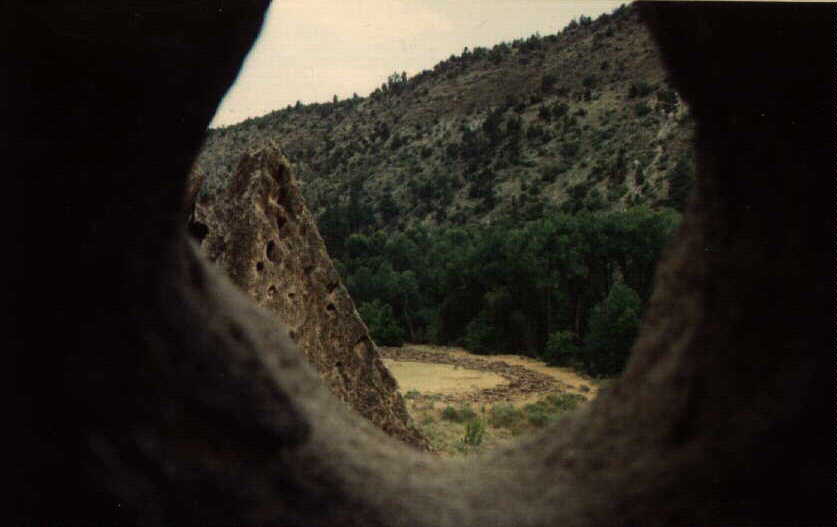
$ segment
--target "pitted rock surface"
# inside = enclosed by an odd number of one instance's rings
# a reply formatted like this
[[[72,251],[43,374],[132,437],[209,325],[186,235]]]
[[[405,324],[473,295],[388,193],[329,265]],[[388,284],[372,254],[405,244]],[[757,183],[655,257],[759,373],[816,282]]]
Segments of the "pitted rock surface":
[[[189,221],[189,229],[209,259],[224,269],[230,278],[259,304],[273,312],[334,394],[389,434],[417,447],[427,448],[427,442],[411,423],[395,380],[380,360],[379,353],[331,261],[313,218],[305,204],[289,163],[279,150],[271,147],[243,155],[228,187],[214,194],[193,191],[197,196]]]

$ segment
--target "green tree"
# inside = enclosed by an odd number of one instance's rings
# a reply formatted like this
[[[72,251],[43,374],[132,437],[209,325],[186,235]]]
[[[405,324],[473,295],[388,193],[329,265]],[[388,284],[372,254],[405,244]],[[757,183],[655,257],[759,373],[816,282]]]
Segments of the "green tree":
[[[387,191],[382,194],[378,204],[378,212],[384,225],[388,224],[399,215],[399,209],[397,204],[393,198],[391,191]]]
[[[592,309],[588,323],[589,330],[584,342],[582,361],[587,372],[593,375],[616,375],[623,370],[638,331],[641,306],[639,296],[629,287],[622,283],[617,283],[611,289],[606,299]]]
[[[496,346],[498,338],[497,328],[486,312],[481,312],[478,316],[473,319],[467,324],[462,342],[466,349],[472,353],[483,354],[490,353],[496,350]]]
[[[403,344],[404,340],[404,331],[397,322],[393,314],[392,308],[389,304],[385,304],[376,299],[375,301],[362,303],[358,309],[360,316],[366,323],[369,329],[371,337],[377,345],[395,346],[399,346]]]
[[[367,258],[372,255],[372,248],[368,237],[359,233],[352,233],[345,242],[346,253],[349,259],[356,260]]]
[[[498,144],[501,138],[500,127],[503,120],[504,109],[502,107],[498,107],[493,110],[489,114],[483,123],[482,128],[489,140],[489,142],[492,146]]]
[[[580,350],[576,342],[576,336],[570,331],[563,330],[552,333],[549,337],[544,352],[541,357],[548,365],[569,366],[575,366],[580,354]]]

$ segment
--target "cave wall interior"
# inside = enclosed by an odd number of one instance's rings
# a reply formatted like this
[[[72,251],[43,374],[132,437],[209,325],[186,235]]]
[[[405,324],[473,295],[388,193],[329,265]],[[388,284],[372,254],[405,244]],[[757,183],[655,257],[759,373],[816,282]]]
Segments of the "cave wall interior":
[[[819,426],[831,412],[830,344],[831,296],[822,283],[831,207],[825,149],[830,129],[831,5],[642,2],[642,14],[661,46],[669,72],[697,118],[698,181],[677,239],[658,268],[655,292],[625,375],[584,410],[514,447],[462,462],[446,461],[403,445],[347,410],[330,395],[282,329],[200,257],[186,235],[182,199],[187,174],[212,115],[258,33],[267,0],[160,1],[139,2],[44,2],[15,7],[9,41],[22,43],[10,64],[16,71],[15,114],[24,117],[12,154],[20,162],[9,189],[36,199],[17,223],[9,223],[11,247],[20,246],[20,269],[9,297],[40,330],[11,337],[15,372],[12,429],[21,447],[12,477],[18,484],[14,524],[371,526],[814,525],[831,521],[830,438]]]

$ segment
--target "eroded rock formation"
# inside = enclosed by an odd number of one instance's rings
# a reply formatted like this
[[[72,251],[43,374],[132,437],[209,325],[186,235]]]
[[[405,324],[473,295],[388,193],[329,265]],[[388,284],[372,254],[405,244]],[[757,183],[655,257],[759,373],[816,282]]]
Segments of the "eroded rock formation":
[[[229,185],[215,194],[198,194],[188,227],[209,259],[219,265],[235,283],[260,305],[275,313],[278,327],[287,329],[290,337],[318,371],[332,393],[391,435],[421,448],[427,448],[428,443],[411,423],[395,380],[380,360],[379,353],[331,261],[313,218],[306,206],[289,162],[276,148],[267,147],[244,155],[240,160]]]

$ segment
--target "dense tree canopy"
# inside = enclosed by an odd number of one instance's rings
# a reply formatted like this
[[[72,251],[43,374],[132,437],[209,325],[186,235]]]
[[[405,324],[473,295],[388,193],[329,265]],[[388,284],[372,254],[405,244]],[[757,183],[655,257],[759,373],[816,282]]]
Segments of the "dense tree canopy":
[[[510,220],[491,224],[434,228],[414,227],[402,232],[375,230],[370,222],[365,231],[348,234],[352,221],[325,222],[321,228],[349,288],[373,335],[382,344],[400,344],[403,340],[462,345],[475,353],[516,353],[542,357],[550,362],[576,365],[592,374],[609,375],[620,372],[651,290],[655,263],[679,220],[679,214],[671,210],[653,211],[643,207],[615,212],[592,212],[584,209],[575,214],[550,211],[540,218],[523,223]],[[364,214],[350,206],[343,213]]]

